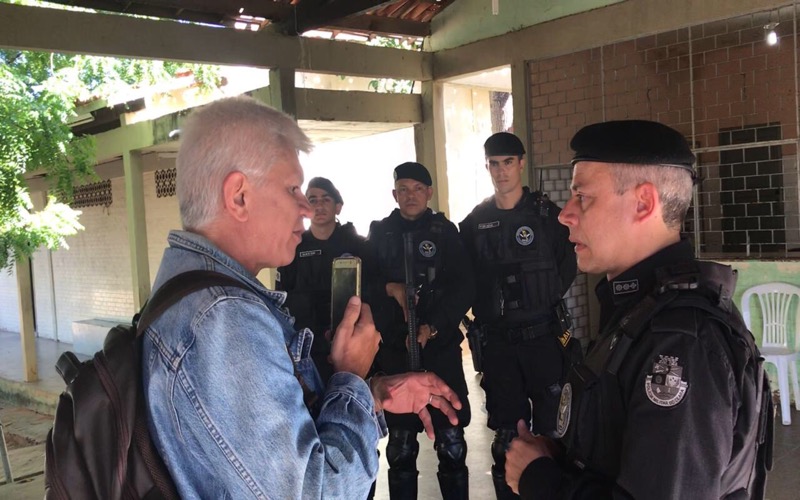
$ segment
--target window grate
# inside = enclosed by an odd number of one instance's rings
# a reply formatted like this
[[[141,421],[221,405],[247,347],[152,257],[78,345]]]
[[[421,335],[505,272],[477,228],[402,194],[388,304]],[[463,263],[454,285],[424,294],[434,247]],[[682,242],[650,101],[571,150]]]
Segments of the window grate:
[[[96,206],[108,207],[113,203],[112,189],[110,180],[106,180],[100,182],[79,186],[74,189],[73,200],[69,205],[73,208],[82,208]]]
[[[158,198],[175,196],[176,192],[176,168],[172,168],[170,169],[156,170],[155,174],[156,194]]]

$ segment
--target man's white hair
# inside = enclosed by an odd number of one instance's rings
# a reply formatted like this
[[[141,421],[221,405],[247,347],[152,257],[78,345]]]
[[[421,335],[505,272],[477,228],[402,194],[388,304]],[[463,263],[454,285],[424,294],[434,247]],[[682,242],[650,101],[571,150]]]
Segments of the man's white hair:
[[[672,229],[680,229],[690,205],[692,197],[693,182],[689,171],[683,168],[665,166],[661,165],[615,164],[610,165],[616,193],[620,195],[630,189],[646,182],[652,183],[656,188],[662,204],[663,219],[666,226]]]
[[[277,157],[286,154],[296,154],[300,151],[307,152],[311,150],[311,142],[292,117],[248,97],[241,96],[218,100],[195,111],[190,115],[181,130],[181,142],[176,162],[177,175],[176,186],[183,229],[191,230],[201,229],[213,220],[222,208],[222,183],[231,172],[240,171],[257,183],[261,182]]]

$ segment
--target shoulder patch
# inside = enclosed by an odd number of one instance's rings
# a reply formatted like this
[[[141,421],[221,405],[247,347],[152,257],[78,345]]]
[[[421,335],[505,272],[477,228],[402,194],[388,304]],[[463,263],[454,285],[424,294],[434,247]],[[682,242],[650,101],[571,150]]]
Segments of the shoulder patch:
[[[667,408],[676,406],[683,400],[688,390],[688,381],[683,380],[683,368],[679,363],[679,357],[673,356],[659,355],[659,359],[653,364],[652,371],[645,377],[645,391],[648,398],[651,402],[658,406]]]
[[[572,394],[572,388],[570,383],[567,383],[563,386],[560,398],[555,433],[556,438],[563,438],[569,426],[571,416]]]

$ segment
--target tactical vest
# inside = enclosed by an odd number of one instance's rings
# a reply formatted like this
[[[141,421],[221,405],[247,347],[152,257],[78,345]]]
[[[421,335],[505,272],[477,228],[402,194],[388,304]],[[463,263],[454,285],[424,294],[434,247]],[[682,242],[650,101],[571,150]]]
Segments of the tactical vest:
[[[478,321],[483,324],[522,325],[539,321],[551,314],[561,297],[561,282],[558,271],[558,264],[553,252],[554,232],[548,214],[547,199],[537,192],[526,195],[523,205],[512,210],[499,210],[490,202],[476,211],[471,222],[474,237],[472,253],[476,256],[476,282],[478,291],[473,311]]]
[[[735,431],[745,445],[740,453],[755,459],[755,470],[728,469],[721,479],[723,488],[742,477],[751,477],[746,494],[749,498],[764,498],[766,471],[771,469],[773,410],[769,381],[753,338],[731,301],[737,275],[730,267],[710,262],[693,261],[657,270],[657,289],[647,295],[618,321],[613,321],[599,338],[584,362],[573,366],[563,389],[555,434],[566,447],[569,459],[582,470],[597,474],[613,482],[619,473],[626,413],[618,372],[631,348],[644,331],[678,333],[696,336],[701,325],[695,323],[691,309],[699,309],[707,313],[708,321],[715,321],[725,333],[730,362],[742,401]],[[738,461],[740,466],[751,462],[744,458]],[[744,491],[739,490],[730,496],[738,498]]]
[[[444,232],[446,219],[442,213],[435,213],[430,216],[429,224],[412,231],[414,244],[414,283],[418,290],[419,300],[417,304],[418,320],[420,324],[426,323],[430,305],[441,291],[437,289],[437,277],[442,274],[444,264],[443,259],[446,254],[446,238]],[[390,218],[388,223],[381,224],[382,233],[370,235],[377,247],[378,265],[384,277],[390,282],[405,283],[403,229],[397,224],[392,223]],[[405,321],[399,306],[394,308],[393,324],[405,325]]]
[[[328,240],[318,240],[312,237],[303,240],[297,249],[294,264],[294,288],[290,291],[285,304],[297,321],[295,327],[307,327],[317,334],[321,334],[330,324],[330,303],[332,264],[333,259],[340,256],[359,255],[361,242],[351,223],[337,227]]]

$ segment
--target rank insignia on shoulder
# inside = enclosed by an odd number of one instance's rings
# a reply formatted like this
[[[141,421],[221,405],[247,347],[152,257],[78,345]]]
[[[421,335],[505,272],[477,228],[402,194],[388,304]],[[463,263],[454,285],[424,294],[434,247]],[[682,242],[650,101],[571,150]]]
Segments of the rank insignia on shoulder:
[[[567,345],[571,337],[571,333],[569,330],[565,330],[562,335],[559,336],[558,339],[562,346],[562,347],[566,348]]]
[[[680,403],[683,399],[688,389],[688,382],[682,379],[682,373],[683,367],[679,365],[679,358],[674,356],[659,355],[659,359],[653,364],[652,372],[646,376],[645,383],[645,391],[648,398],[652,403],[662,407],[673,407]]]

